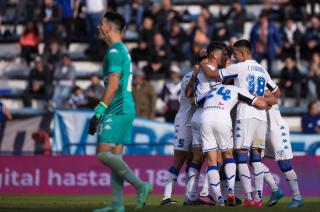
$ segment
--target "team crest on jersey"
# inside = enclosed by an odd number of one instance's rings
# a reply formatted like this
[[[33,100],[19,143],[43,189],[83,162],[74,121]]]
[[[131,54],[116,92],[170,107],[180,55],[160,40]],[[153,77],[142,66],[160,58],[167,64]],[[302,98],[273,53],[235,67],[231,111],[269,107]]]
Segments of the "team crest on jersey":
[[[110,50],[109,53],[118,53],[118,50],[114,48]]]
[[[282,158],[284,155],[284,150],[280,150],[282,151],[276,151],[276,155],[280,158]]]

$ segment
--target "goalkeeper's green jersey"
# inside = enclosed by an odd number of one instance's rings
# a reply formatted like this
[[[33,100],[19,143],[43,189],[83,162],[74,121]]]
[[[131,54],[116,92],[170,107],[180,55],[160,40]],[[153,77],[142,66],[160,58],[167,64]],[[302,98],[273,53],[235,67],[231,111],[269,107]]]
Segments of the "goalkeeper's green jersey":
[[[118,42],[113,44],[108,48],[104,58],[103,69],[103,79],[106,89],[108,84],[108,78],[109,74],[114,72],[120,74],[119,84],[118,89],[114,97],[111,102],[108,106],[106,113],[108,114],[121,115],[126,114],[131,115],[135,115],[135,105],[132,94],[132,64],[130,55],[124,43],[122,42]]]

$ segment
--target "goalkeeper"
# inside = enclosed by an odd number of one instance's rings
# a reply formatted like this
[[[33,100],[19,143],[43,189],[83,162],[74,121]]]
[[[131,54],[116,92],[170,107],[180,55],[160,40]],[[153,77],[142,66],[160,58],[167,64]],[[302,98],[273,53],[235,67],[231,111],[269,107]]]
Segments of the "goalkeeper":
[[[143,207],[149,194],[152,192],[152,186],[142,181],[133,172],[122,158],[123,145],[130,143],[131,137],[132,124],[135,117],[135,106],[131,91],[132,81],[132,67],[130,55],[125,45],[122,41],[122,36],[124,32],[125,24],[125,20],[120,14],[113,12],[107,12],[102,19],[98,27],[99,33],[99,37],[109,45],[104,58],[103,71],[103,77],[105,88],[103,99],[99,103],[95,109],[95,115],[92,117],[89,128],[89,134],[93,135],[98,130],[97,158],[106,166],[110,168],[112,172],[112,203],[104,208],[97,209],[93,212],[104,212],[111,211],[122,212],[126,210],[123,203],[123,190],[124,180],[128,181],[137,191],[136,209]]]

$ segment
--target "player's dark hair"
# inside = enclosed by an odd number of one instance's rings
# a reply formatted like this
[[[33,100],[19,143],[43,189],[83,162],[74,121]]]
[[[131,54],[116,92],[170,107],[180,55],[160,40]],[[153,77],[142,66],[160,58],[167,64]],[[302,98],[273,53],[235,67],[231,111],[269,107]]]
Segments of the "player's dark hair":
[[[248,52],[252,52],[252,46],[251,44],[248,40],[242,39],[240,40],[239,40],[236,42],[235,42],[233,46],[237,48],[244,48],[248,50],[250,51]]]
[[[222,50],[228,47],[227,46],[225,43],[221,42],[214,41],[210,43],[207,48],[207,52],[208,56],[213,52],[218,50]]]
[[[124,17],[120,14],[116,12],[110,11],[109,11],[105,13],[104,18],[105,18],[109,21],[115,24],[118,28],[121,33],[125,28],[126,24]]]

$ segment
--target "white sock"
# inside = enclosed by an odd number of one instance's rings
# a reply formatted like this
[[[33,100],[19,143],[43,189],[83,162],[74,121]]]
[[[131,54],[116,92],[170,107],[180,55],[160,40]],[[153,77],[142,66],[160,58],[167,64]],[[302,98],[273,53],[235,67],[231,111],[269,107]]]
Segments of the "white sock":
[[[247,197],[248,200],[252,200],[252,193],[251,178],[249,168],[247,163],[241,163],[236,166],[238,166],[238,170],[241,184],[243,188],[245,193],[246,193]]]
[[[177,170],[173,167],[171,167],[168,171],[166,177],[166,184],[164,190],[164,195],[163,200],[170,198],[171,198],[172,192],[176,182],[179,171]]]
[[[217,166],[208,166],[208,170],[207,170],[210,186],[211,187],[215,197],[216,202],[220,196],[222,196],[221,192],[220,183],[220,178]]]
[[[270,188],[272,191],[273,192],[278,190],[278,188],[277,184],[276,184],[272,174],[271,173],[268,167],[263,163],[262,163],[264,174],[264,180]]]
[[[264,170],[261,162],[252,162],[253,172],[254,177],[255,191],[256,191],[255,195],[255,199],[256,201],[260,201],[262,200],[262,196],[264,175]]]
[[[236,174],[236,165],[234,160],[229,158],[224,161],[225,165],[224,169],[228,184],[228,193],[230,192],[234,193],[235,180]]]
[[[285,172],[284,173],[285,176],[287,180],[289,186],[292,192],[293,199],[300,200],[301,200],[301,197],[298,184],[297,177],[297,176],[294,170],[292,168],[292,170]]]
[[[199,196],[197,191],[199,179],[200,173],[201,165],[192,163],[189,169],[188,176],[188,180],[187,187],[188,191],[187,193],[187,197],[189,200],[193,201],[197,200]]]
[[[202,189],[200,193],[200,196],[208,196],[209,194],[209,186],[210,188],[209,183],[208,175],[206,172],[205,177],[205,178]]]
[[[234,192],[236,196],[236,197],[241,198],[242,194],[242,186],[240,181],[235,181],[235,187]]]

